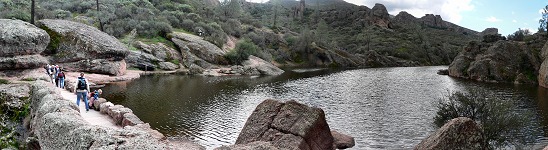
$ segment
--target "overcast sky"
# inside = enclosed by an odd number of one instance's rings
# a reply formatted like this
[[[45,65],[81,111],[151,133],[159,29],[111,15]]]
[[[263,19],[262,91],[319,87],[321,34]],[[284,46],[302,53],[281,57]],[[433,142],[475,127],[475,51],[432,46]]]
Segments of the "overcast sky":
[[[541,17],[540,10],[548,4],[548,1],[544,0],[345,0],[345,1],[359,5],[364,5],[370,8],[374,6],[375,3],[380,3],[386,6],[390,14],[396,15],[401,11],[406,11],[418,18],[422,17],[425,14],[436,14],[441,15],[444,20],[448,21],[473,30],[480,32],[486,28],[491,27],[495,27],[499,29],[499,33],[506,35],[510,34],[518,30],[518,28],[529,29],[534,32],[536,32],[538,28],[538,21]],[[246,0],[255,2],[268,1],[266,0]]]

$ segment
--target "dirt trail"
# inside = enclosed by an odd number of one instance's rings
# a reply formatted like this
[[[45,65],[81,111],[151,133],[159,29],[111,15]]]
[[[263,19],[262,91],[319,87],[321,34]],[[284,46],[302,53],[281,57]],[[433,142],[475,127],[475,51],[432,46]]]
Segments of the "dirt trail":
[[[87,112],[86,113],[85,105],[83,101],[81,101],[79,107],[80,111],[80,115],[88,122],[93,125],[97,125],[117,129],[121,129],[122,127],[116,125],[111,117],[105,114],[102,114],[98,111],[91,109]],[[60,92],[63,98],[70,101],[75,103],[77,98],[75,94],[70,92],[66,90],[58,89]]]

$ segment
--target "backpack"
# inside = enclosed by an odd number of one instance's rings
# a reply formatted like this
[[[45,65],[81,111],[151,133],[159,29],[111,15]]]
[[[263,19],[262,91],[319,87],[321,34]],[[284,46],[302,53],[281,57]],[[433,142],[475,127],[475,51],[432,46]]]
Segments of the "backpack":
[[[77,79],[80,80],[78,82],[77,89],[80,90],[86,90],[87,88],[87,84],[85,80],[85,78],[81,78]]]
[[[60,72],[58,74],[58,78],[64,78],[65,77],[64,73]]]

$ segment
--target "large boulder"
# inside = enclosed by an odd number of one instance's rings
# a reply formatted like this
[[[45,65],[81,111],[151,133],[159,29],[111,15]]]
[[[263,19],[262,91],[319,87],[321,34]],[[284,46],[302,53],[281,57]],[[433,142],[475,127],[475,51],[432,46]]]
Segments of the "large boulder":
[[[331,133],[334,139],[334,147],[338,149],[345,149],[350,148],[354,146],[355,146],[355,141],[353,137],[340,133],[336,131],[331,131]]]
[[[183,61],[182,55],[178,52],[172,48],[168,47],[161,43],[148,45],[141,42],[136,42],[135,46],[141,50],[139,51],[131,51],[129,55],[126,57],[129,67],[137,68],[141,70],[153,71],[157,68],[164,70],[175,70],[179,68],[179,64],[174,64],[173,62],[177,63]]]
[[[155,68],[157,67],[153,64],[156,64],[163,61],[153,55],[148,53],[144,53],[142,50],[141,52],[135,51],[131,51],[127,57],[126,56],[126,60],[128,63],[129,67],[138,68],[142,70],[144,70],[144,66]]]
[[[260,74],[265,75],[279,75],[285,72],[283,70],[260,58],[252,55],[251,55],[247,58],[249,59],[245,61],[241,64],[245,67],[243,68],[253,68],[257,70]]]
[[[42,53],[46,48],[50,40],[50,37],[47,32],[29,23],[18,20],[4,19],[0,19],[0,70],[29,69],[38,68],[44,66],[48,64],[48,60],[38,54]]]
[[[201,37],[185,33],[181,33],[177,32],[177,33],[170,34],[172,38],[171,39],[179,48],[183,49],[183,47],[187,47],[190,52],[196,56],[210,63],[217,64],[228,64],[228,61],[223,57],[226,53],[226,51],[224,51],[220,48],[213,44],[207,41],[203,40],[203,38]]]
[[[444,150],[461,149],[480,150],[488,148],[484,144],[484,140],[482,131],[481,127],[472,120],[472,119],[464,117],[460,117],[451,120],[427,138],[420,142],[414,149],[417,150]]]
[[[0,57],[0,70],[7,70],[22,69],[26,69],[39,68],[44,66],[48,64],[48,60],[44,57],[40,55],[24,55],[22,56],[4,57]]]
[[[475,42],[471,42],[466,46],[462,52],[461,51],[450,65],[448,70],[450,76],[471,79],[479,81],[494,82],[521,83],[537,83],[535,73],[537,70],[536,66],[541,63],[538,57],[531,52],[529,47],[523,43],[511,41],[499,41],[494,43],[480,42],[482,43]]]
[[[85,59],[87,60],[82,60],[74,62],[63,63],[62,67],[66,70],[75,72],[80,71],[105,74],[112,75],[122,75],[126,73],[127,64],[126,64],[125,60],[115,61],[111,61],[107,59]]]
[[[126,46],[121,43],[114,37],[102,32],[95,28],[81,23],[64,20],[54,20],[46,19],[38,21],[39,27],[47,31],[51,37],[51,41],[46,52],[46,54],[52,55],[52,60],[56,63],[78,63],[81,65],[72,65],[77,69],[71,71],[86,71],[96,73],[115,75],[121,75],[125,73],[125,62],[121,62],[130,53]],[[89,62],[93,62],[93,60],[101,60],[97,63],[90,64],[108,66],[89,69]]]
[[[28,85],[24,84],[0,84],[0,107],[4,113],[8,113],[23,110],[25,104],[30,103],[27,101],[30,96],[29,94],[30,92],[30,88]]]
[[[0,56],[5,57],[10,57],[24,55],[28,55],[39,54],[46,49],[46,47],[50,41],[50,37],[47,32],[29,23],[20,20],[4,19],[0,19]]]
[[[325,119],[325,115],[322,109],[310,107],[299,103],[295,101],[282,102],[274,100],[266,100],[260,103],[248,119],[238,137],[235,144],[246,144],[258,141],[270,142],[275,147],[282,149],[298,149],[321,150],[326,150],[333,149],[333,136],[331,135],[329,127]]]

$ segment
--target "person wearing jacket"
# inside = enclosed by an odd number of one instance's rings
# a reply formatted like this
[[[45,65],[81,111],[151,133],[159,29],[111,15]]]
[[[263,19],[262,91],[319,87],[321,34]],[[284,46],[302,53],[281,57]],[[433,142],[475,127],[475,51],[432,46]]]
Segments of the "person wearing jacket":
[[[75,88],[75,92],[77,96],[77,100],[76,103],[79,107],[80,102],[80,98],[82,97],[85,103],[86,112],[89,111],[88,96],[88,91],[90,91],[89,85],[89,81],[85,78],[84,77],[84,72],[80,73],[80,77],[78,77],[78,81],[76,83]]]

